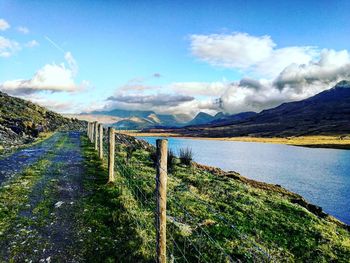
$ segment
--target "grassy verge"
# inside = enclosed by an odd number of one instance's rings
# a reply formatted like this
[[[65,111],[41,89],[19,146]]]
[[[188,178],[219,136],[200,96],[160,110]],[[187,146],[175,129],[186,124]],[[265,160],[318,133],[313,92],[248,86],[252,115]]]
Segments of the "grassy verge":
[[[139,228],[137,217],[140,215],[133,197],[128,189],[124,187],[119,176],[115,185],[107,185],[107,167],[99,159],[96,152],[86,138],[83,136],[82,141],[83,152],[85,160],[86,174],[84,180],[84,186],[87,193],[86,197],[82,199],[79,205],[83,211],[75,220],[80,223],[78,231],[80,236],[84,242],[84,246],[81,251],[85,258],[90,262],[115,262],[116,258],[120,262],[146,262],[151,261],[152,256],[149,251],[143,246],[147,243],[139,231],[145,231]]]
[[[346,262],[350,256],[350,232],[332,217],[321,218],[293,201],[297,196],[281,188],[253,182],[199,165],[185,166],[177,160],[168,178],[168,208],[167,212],[168,258],[180,262],[213,262],[225,262],[231,259],[246,262],[294,261],[313,262]],[[118,172],[115,186],[105,185],[107,178],[106,165],[101,163],[85,138],[83,139],[88,174],[87,175],[86,187],[92,192],[83,205],[87,209],[82,222],[93,227],[88,235],[86,251],[87,255],[112,261],[121,259],[127,261],[152,261],[155,253],[154,241],[155,237],[154,217],[155,205],[154,191],[155,187],[155,169],[149,152],[142,149],[134,150],[131,155],[126,146],[118,144],[116,163]]]

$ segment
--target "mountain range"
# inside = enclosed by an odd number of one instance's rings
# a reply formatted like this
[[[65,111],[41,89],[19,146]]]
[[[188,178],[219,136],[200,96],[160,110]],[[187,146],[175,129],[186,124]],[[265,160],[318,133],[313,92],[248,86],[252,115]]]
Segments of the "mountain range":
[[[226,124],[245,119],[256,115],[258,113],[252,112],[245,112],[231,115],[220,112],[214,116],[204,112],[199,112],[192,120],[190,116],[183,114],[174,115],[166,114],[158,114],[153,111],[127,110],[116,109],[108,111],[94,111],[87,113],[82,113],[78,115],[66,114],[65,116],[91,121],[97,120],[99,122],[113,126],[118,129],[131,130],[156,129],[160,129],[179,128],[189,126],[195,126],[213,124]]]
[[[191,136],[204,136],[208,137],[229,136],[290,136],[310,134],[336,134],[350,132],[349,124],[350,116],[350,82],[345,80],[340,82],[334,87],[307,99],[299,101],[284,103],[275,108],[264,110],[260,113],[252,112],[244,112],[236,114],[229,114],[220,112],[213,116],[204,112],[200,112],[192,119],[188,116],[184,114],[178,115],[158,114],[153,111],[129,110],[115,109],[107,111],[95,111],[72,116],[81,119],[90,120],[97,120],[120,129],[132,130],[155,131],[169,131]]]
[[[338,83],[332,88],[324,91],[312,97],[300,101],[284,103],[274,108],[265,110],[259,113],[244,113],[242,119],[237,119],[229,118],[223,121],[212,122],[202,125],[193,125],[174,130],[169,129],[164,131],[174,132],[189,136],[220,137],[250,136],[263,137],[270,137],[277,136],[282,137],[291,136],[314,135],[333,135],[346,134],[350,133],[350,82],[345,80]]]

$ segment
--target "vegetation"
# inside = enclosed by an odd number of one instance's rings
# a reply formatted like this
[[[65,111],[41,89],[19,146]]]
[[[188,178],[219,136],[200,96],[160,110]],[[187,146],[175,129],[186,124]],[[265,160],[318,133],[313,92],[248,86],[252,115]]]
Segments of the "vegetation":
[[[267,143],[284,144],[289,145],[309,147],[318,148],[329,148],[346,149],[350,149],[350,134],[346,135],[323,135],[303,136],[281,137],[223,137],[209,138],[211,137],[185,137],[186,138],[197,139],[214,140],[233,141],[252,142]],[[131,132],[129,131],[127,132],[123,131],[124,134],[132,136],[147,137],[183,137],[181,134],[158,132],[160,133],[147,133],[135,131]]]
[[[71,130],[69,129],[79,130],[85,126],[85,122],[74,119],[69,119],[38,105],[22,99],[13,97],[1,92],[0,93],[0,148],[7,148],[31,142],[43,132],[52,132],[58,130]]]
[[[179,150],[179,156],[181,164],[187,165],[187,166],[191,165],[191,163],[193,159],[193,154],[192,149],[188,148],[183,148]]]
[[[169,261],[184,262],[226,262],[230,259],[246,262],[333,262],[346,262],[350,256],[350,234],[347,227],[332,217],[313,213],[299,196],[279,187],[246,179],[234,173],[226,173],[216,168],[207,167],[194,163],[190,166],[183,164],[180,159],[172,155],[172,171],[168,174],[167,211],[167,251]],[[156,237],[154,221],[156,202],[154,194],[155,186],[155,167],[152,157],[154,148],[135,143],[135,148],[130,154],[128,148],[133,140],[117,135],[116,159],[116,184],[106,184],[108,177],[106,157],[102,162],[93,146],[84,135],[81,139],[85,170],[83,181],[84,194],[74,204],[70,220],[74,225],[74,244],[67,253],[77,259],[93,262],[154,262]],[[46,249],[49,245],[34,235],[32,226],[49,225],[57,198],[59,187],[56,179],[50,180],[43,190],[43,198],[31,209],[34,217],[18,218],[18,214],[28,202],[29,195],[50,167],[50,172],[61,174],[64,163],[56,163],[52,158],[52,151],[48,155],[0,188],[0,245],[3,239],[13,237],[17,243],[11,243],[13,258],[21,259],[18,255],[31,254],[34,249]],[[73,146],[64,138],[57,142],[56,148],[64,147],[64,152]],[[129,153],[129,161],[125,160]],[[29,228],[22,227],[29,224]]]
[[[273,261],[346,262],[350,255],[350,235],[346,227],[332,217],[321,218],[294,201],[300,197],[280,187],[247,180],[236,174],[226,174],[220,170],[195,164],[189,168],[177,159],[172,172],[168,178],[168,259],[174,258],[177,262],[206,262],[225,262],[230,258],[246,262],[263,261]],[[121,259],[127,262],[133,261],[152,262],[155,254],[155,232],[154,221],[155,201],[154,196],[155,182],[154,178],[155,170],[151,152],[140,148],[134,151],[128,163],[123,162],[127,153],[125,144],[120,146],[116,156],[117,172],[115,186],[106,185],[107,177],[106,164],[100,162],[88,142],[84,138],[84,149],[87,167],[86,186],[92,192],[82,205],[86,208],[87,212],[83,214],[83,225],[93,225],[92,233],[87,232],[86,252],[91,259],[110,260]]]

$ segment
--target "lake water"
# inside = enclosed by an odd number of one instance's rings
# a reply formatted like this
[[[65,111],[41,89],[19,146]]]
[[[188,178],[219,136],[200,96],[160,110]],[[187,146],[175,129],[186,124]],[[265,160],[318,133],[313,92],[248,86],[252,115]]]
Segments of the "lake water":
[[[260,181],[275,184],[279,184],[288,189],[301,195],[307,200],[312,203],[322,207],[324,211],[334,216],[344,222],[350,224],[350,150],[325,149],[309,148],[275,144],[205,140],[200,140],[177,138],[169,138],[169,147],[177,153],[180,148],[190,147],[194,154],[194,160],[199,163],[217,167],[227,171],[235,171],[246,177]],[[154,145],[157,137],[139,137]]]

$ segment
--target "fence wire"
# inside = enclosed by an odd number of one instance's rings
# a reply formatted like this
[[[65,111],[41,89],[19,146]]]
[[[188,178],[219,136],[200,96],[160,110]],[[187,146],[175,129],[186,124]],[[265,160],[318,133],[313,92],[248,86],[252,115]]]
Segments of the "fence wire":
[[[236,234],[219,241],[210,232],[210,224],[206,225],[205,220],[210,218],[199,218],[188,206],[192,201],[181,196],[181,192],[169,186],[174,185],[170,182],[177,180],[176,175],[168,174],[167,211],[167,258],[169,262],[241,262],[241,260],[235,257],[234,251],[226,244],[235,239],[239,242],[243,239],[249,246],[249,253],[248,257],[254,262],[270,262],[274,259],[258,243],[248,238],[245,234],[241,233],[232,220],[226,218],[221,212],[216,210],[210,202],[196,198],[195,202],[204,206],[210,214],[217,224],[230,228]],[[151,255],[152,260],[156,261],[156,222],[155,218],[158,216],[156,206],[156,169],[152,162],[151,157],[147,160],[143,160],[135,156],[136,149],[130,149],[133,147],[122,145],[117,138],[115,148],[115,167],[116,177],[118,178],[116,187],[120,188],[122,194],[129,197],[125,199],[128,215],[136,225],[137,230],[143,241],[142,243],[146,253]],[[108,161],[109,144],[107,128],[103,131],[103,158]]]

